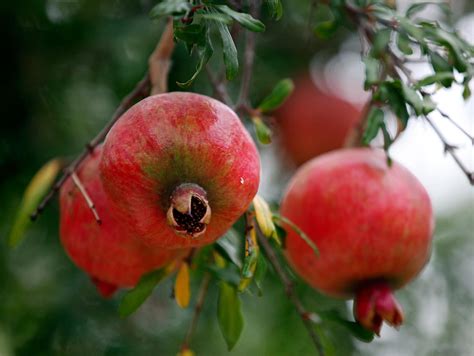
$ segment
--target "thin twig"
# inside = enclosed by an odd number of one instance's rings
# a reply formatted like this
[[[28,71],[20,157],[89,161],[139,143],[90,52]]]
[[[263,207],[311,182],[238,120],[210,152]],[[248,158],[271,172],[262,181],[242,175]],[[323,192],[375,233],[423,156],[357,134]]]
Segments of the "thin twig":
[[[462,127],[454,120],[447,114],[439,109],[438,107],[436,110],[439,114],[446,119],[460,131],[467,137],[471,140],[471,144],[473,144],[474,146],[474,136],[473,136]]]
[[[310,317],[311,313],[307,312],[299,298],[294,291],[293,284],[292,282],[284,270],[276,254],[270,244],[267,238],[259,232],[257,234],[259,244],[265,252],[266,255],[279,277],[282,283],[285,288],[285,292],[287,296],[294,305],[304,324],[315,346],[316,350],[319,355],[324,355],[324,351],[321,340],[314,330]]]
[[[443,143],[445,152],[449,153],[453,158],[457,164],[461,169],[468,179],[471,185],[474,185],[474,172],[469,171],[469,170],[460,159],[457,154],[456,150],[456,146],[450,144],[444,136],[439,128],[433,123],[431,119],[426,116],[424,118],[433,129]]]
[[[74,183],[84,198],[89,208],[92,212],[96,221],[99,225],[101,224],[101,220],[98,214],[95,206],[92,200],[88,194],[85,188],[81,182],[79,178],[75,172],[71,173],[71,177]]]
[[[188,349],[193,335],[197,326],[197,324],[209,287],[211,279],[211,275],[208,271],[204,275],[198,294],[196,304],[194,310],[193,317],[190,325],[188,329],[184,340],[181,346],[181,351]]]
[[[172,27],[170,31],[170,24],[169,22],[155,50],[150,58],[150,69],[153,73],[147,71],[144,77],[127,96],[123,99],[110,120],[94,139],[87,143],[84,151],[65,169],[63,174],[43,199],[34,212],[30,215],[31,220],[35,220],[69,177],[74,173],[89,154],[103,141],[110,130],[117,120],[137,101],[149,95],[153,84],[155,91],[160,92],[166,88],[166,79],[158,76],[167,77],[170,63],[166,61],[166,56],[171,56],[172,50],[172,45],[170,48],[170,37],[172,39]],[[149,78],[153,76],[153,81]]]
[[[149,67],[149,73],[151,85],[151,91],[150,95],[160,94],[168,91],[167,80],[168,82],[168,74],[171,64],[171,56],[175,45],[173,35],[173,19],[169,18],[160,40],[155,49],[150,56],[148,61]]]
[[[255,51],[256,37],[254,32],[246,30],[246,38],[244,54],[244,60],[242,76],[241,85],[239,96],[236,107],[238,108],[243,105],[248,105],[250,86],[253,70],[255,55]],[[249,13],[255,18],[259,18],[260,7],[259,0],[249,0]]]

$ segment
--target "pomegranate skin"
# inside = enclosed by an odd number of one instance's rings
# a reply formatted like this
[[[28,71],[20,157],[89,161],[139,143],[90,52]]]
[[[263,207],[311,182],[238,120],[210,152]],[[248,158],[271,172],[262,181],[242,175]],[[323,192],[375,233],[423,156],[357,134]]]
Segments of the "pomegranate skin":
[[[125,232],[110,210],[108,201],[102,186],[98,169],[102,148],[98,147],[83,163],[77,173],[80,180],[93,202],[101,220],[100,226],[95,219],[83,196],[70,177],[60,189],[60,236],[62,244],[72,261],[89,275],[101,294],[105,297],[111,296],[117,287],[131,287],[135,285],[143,274],[152,270],[163,266],[175,258],[180,256],[185,252],[177,250],[151,249],[129,234]]]
[[[299,166],[312,158],[332,150],[340,148],[344,145],[346,139],[351,130],[361,119],[360,110],[344,100],[335,96],[324,93],[317,88],[309,76],[305,76],[295,80],[295,90],[287,100],[274,114],[279,139],[285,155],[295,164]]]
[[[389,168],[383,151],[364,148],[340,150],[328,153],[312,160],[300,168],[290,182],[281,204],[281,214],[301,228],[317,245],[320,255],[316,256],[313,250],[288,226],[286,256],[297,273],[312,286],[327,295],[339,297],[351,297],[372,283],[383,281],[392,289],[400,288],[416,276],[429,259],[434,222],[430,200],[424,188],[407,169],[395,162]]]
[[[193,93],[174,92],[152,96],[138,103],[125,113],[109,133],[104,144],[104,153],[100,168],[105,190],[109,197],[114,210],[125,224],[137,231],[137,237],[149,245],[170,248],[196,247],[211,243],[220,237],[247,209],[258,189],[260,170],[259,154],[254,143],[235,113],[225,105],[211,98]],[[187,229],[178,226],[190,213],[183,202],[197,196],[201,205],[202,219]],[[179,201],[177,222],[173,217],[171,204]],[[206,226],[194,235],[196,225]]]

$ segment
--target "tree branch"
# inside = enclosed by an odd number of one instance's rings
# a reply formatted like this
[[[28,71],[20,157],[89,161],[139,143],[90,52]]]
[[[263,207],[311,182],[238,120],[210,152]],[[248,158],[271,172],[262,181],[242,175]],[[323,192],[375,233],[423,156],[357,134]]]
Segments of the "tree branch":
[[[96,221],[99,225],[101,224],[101,220],[97,212],[94,204],[92,200],[88,194],[85,188],[81,182],[79,178],[75,172],[71,173],[71,177],[74,183],[84,198],[88,206],[92,212]]]
[[[166,82],[170,64],[169,58],[171,54],[174,45],[170,44],[173,35],[172,28],[172,22],[168,22],[167,26],[157,46],[149,59],[150,71],[146,73],[144,77],[127,96],[123,99],[110,120],[102,130],[98,133],[96,137],[86,144],[85,150],[68,166],[65,169],[63,174],[43,199],[29,218],[34,221],[45,208],[68,178],[78,169],[81,164],[88,156],[105,138],[112,127],[121,116],[137,101],[149,95],[152,85],[155,93],[161,92],[166,89]]]
[[[314,330],[312,323],[310,319],[311,313],[307,312],[299,298],[294,291],[293,283],[284,270],[275,252],[271,246],[267,238],[257,231],[257,235],[259,244],[265,252],[269,261],[272,265],[280,279],[285,289],[285,292],[287,296],[294,305],[304,324],[315,346],[317,353],[322,356],[324,355],[324,351],[321,340]]]
[[[197,324],[209,287],[211,279],[211,275],[208,271],[204,275],[198,294],[192,320],[190,325],[188,329],[184,340],[181,346],[181,351],[188,349],[193,335],[197,326]]]

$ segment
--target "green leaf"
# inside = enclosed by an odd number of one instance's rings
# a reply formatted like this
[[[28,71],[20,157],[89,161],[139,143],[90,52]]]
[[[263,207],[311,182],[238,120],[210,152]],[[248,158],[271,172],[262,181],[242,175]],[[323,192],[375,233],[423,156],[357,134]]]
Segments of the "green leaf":
[[[197,51],[199,59],[196,68],[195,72],[190,79],[185,82],[176,82],[180,87],[185,88],[189,87],[194,81],[205,66],[211,57],[212,57],[213,51],[212,43],[209,34],[208,30],[205,36],[205,41],[203,46],[199,46]]]
[[[469,86],[469,83],[472,78],[470,76],[466,76],[464,79],[463,83],[464,87],[462,95],[463,95],[464,100],[468,100],[471,95],[471,90]]]
[[[441,83],[445,82],[444,83],[448,80],[450,84],[448,85],[451,86],[451,84],[455,79],[454,74],[451,72],[438,72],[438,73],[426,77],[422,79],[417,83],[416,87],[419,88],[437,83],[443,84]]]
[[[403,125],[403,128],[405,128],[407,124],[409,118],[409,114],[406,105],[405,99],[401,91],[401,85],[400,81],[396,81],[392,82],[386,82],[381,85],[381,91],[383,92],[383,96],[386,96],[388,103],[395,114]]]
[[[423,99],[423,114],[426,115],[435,110],[437,106],[436,103],[433,102],[430,96],[424,96]]]
[[[217,241],[216,246],[222,254],[226,256],[229,261],[230,261],[241,269],[242,265],[241,251],[243,247],[242,241],[243,239],[235,229],[231,228]]]
[[[446,14],[450,13],[450,8],[448,4],[440,2],[420,2],[422,3],[417,3],[413,4],[407,9],[406,13],[406,17],[411,18],[421,11],[425,9],[427,6],[432,5],[437,6]]]
[[[420,96],[416,91],[403,82],[401,82],[402,92],[402,94],[405,99],[412,107],[417,115],[421,115],[423,112],[423,102]]]
[[[185,14],[191,8],[191,4],[186,0],[165,0],[156,5],[150,12],[150,16],[152,19],[156,19],[167,16],[171,15],[172,16],[181,16]]]
[[[384,121],[384,113],[381,109],[376,107],[372,107],[369,112],[367,118],[367,123],[366,128],[364,132],[362,140],[365,145],[368,145],[376,136],[381,126]]]
[[[229,30],[225,24],[218,22],[217,21],[216,25],[220,34],[221,39],[222,43],[224,62],[226,69],[226,79],[230,80],[234,79],[238,72],[239,68],[238,57],[237,50]]]
[[[360,340],[364,342],[371,342],[374,338],[374,333],[362,327],[359,323],[347,320],[341,316],[338,312],[334,310],[319,312],[318,314],[323,320],[327,321],[334,322],[344,327],[355,337]]]
[[[219,326],[227,345],[229,351],[233,349],[239,338],[243,329],[244,322],[241,309],[241,305],[237,289],[226,283],[221,282],[219,286],[218,307],[217,314]]]
[[[413,54],[413,51],[410,45],[410,41],[408,37],[408,36],[403,33],[398,33],[397,40],[397,46],[401,52],[405,54],[405,55],[409,55]]]
[[[195,15],[195,18],[199,20],[204,19],[202,20],[207,20],[222,23],[226,25],[231,25],[232,23],[232,18],[226,14],[214,12],[212,13],[200,13]]]
[[[9,245],[13,247],[17,246],[23,239],[25,235],[25,231],[31,221],[30,216],[43,198],[52,186],[58,174],[62,167],[62,162],[58,159],[53,159],[45,164],[35,175],[31,180],[25,191],[19,208],[11,230],[9,236]]]
[[[144,274],[136,286],[125,294],[120,304],[119,309],[119,313],[121,317],[126,317],[130,315],[137,310],[152,293],[157,284],[167,275],[167,271],[166,267]]]
[[[259,103],[258,109],[262,112],[268,112],[276,109],[283,104],[286,99],[290,96],[294,89],[294,84],[292,80],[288,78],[280,80],[275,86],[270,94],[264,98],[260,104]]]
[[[421,46],[425,45],[425,40],[423,30],[421,29],[413,23],[408,19],[402,16],[399,16],[396,18],[399,24],[401,30],[405,31],[406,34],[414,38]]]
[[[207,30],[206,32],[206,27],[201,24],[192,24],[185,26],[178,26],[174,27],[174,34],[175,38],[184,42],[192,46],[195,44],[199,46],[205,46],[206,38]]]
[[[365,65],[365,73],[366,77],[364,85],[365,90],[367,90],[373,85],[378,83],[379,82],[380,70],[381,68],[379,60],[369,56],[368,56],[363,59],[363,61]]]
[[[283,8],[281,0],[265,0],[271,16],[276,20],[280,20],[283,14]]]
[[[229,16],[236,21],[249,30],[255,32],[261,32],[265,31],[265,26],[262,22],[257,19],[253,18],[250,14],[238,12],[225,5],[217,5],[214,7],[221,12]]]
[[[314,31],[315,35],[321,39],[327,39],[331,37],[337,30],[339,26],[339,22],[334,19],[329,20],[320,22],[315,26]]]
[[[292,230],[296,232],[299,237],[302,238],[305,243],[312,249],[315,254],[315,255],[319,256],[319,251],[315,243],[311,240],[309,236],[300,229],[297,225],[287,218],[283,216],[274,213],[273,217],[275,222],[281,222],[289,226]]]
[[[372,53],[374,57],[378,57],[382,55],[386,50],[389,44],[391,36],[392,31],[390,28],[386,28],[380,30],[376,32],[373,40]]]
[[[272,139],[272,133],[268,126],[264,123],[260,117],[253,117],[252,120],[253,123],[255,128],[257,138],[260,143],[266,145],[266,144],[270,144]]]

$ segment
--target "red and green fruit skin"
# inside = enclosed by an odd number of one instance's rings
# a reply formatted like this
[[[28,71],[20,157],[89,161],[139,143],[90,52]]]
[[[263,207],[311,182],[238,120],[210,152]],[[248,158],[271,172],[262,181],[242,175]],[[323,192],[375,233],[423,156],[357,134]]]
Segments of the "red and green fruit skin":
[[[365,148],[354,148],[334,151],[320,156],[301,166],[289,183],[281,205],[281,214],[301,228],[319,248],[318,256],[293,229],[287,226],[286,256],[296,272],[310,285],[325,294],[337,297],[347,297],[360,296],[361,302],[357,304],[358,311],[368,310],[373,313],[367,305],[373,302],[375,292],[384,297],[380,304],[389,304],[393,311],[394,325],[398,326],[397,319],[404,320],[401,310],[391,298],[390,290],[399,289],[415,277],[429,260],[434,223],[431,204],[427,192],[415,177],[401,165],[395,162],[389,167],[384,151]],[[380,332],[380,325],[375,325],[374,331]]]
[[[183,254],[180,250],[150,249],[132,235],[125,231],[121,225],[114,217],[111,210],[100,179],[99,170],[99,164],[102,148],[98,147],[83,163],[76,174],[93,202],[101,220],[101,224],[99,225],[81,193],[70,177],[60,189],[60,236],[62,244],[72,261],[81,269],[88,273],[102,295],[106,297],[111,295],[119,287],[131,287],[135,285],[143,274],[150,271],[161,267]]]
[[[125,224],[133,228],[141,240],[151,246],[178,248],[200,246],[211,243],[220,237],[247,209],[258,189],[260,170],[259,154],[254,143],[235,113],[225,105],[211,98],[193,93],[174,92],[152,96],[138,103],[125,113],[109,133],[105,141],[103,158],[100,168],[105,190],[110,198],[114,210]],[[181,185],[198,185],[204,191],[212,214],[203,233],[198,236],[179,234],[166,220],[173,194]]]
[[[295,81],[295,88],[292,94],[274,114],[278,138],[284,153],[295,164],[299,166],[312,158],[322,154],[342,147],[351,131],[361,119],[360,110],[348,102],[333,95],[327,94],[318,89],[309,76],[303,76]]]

